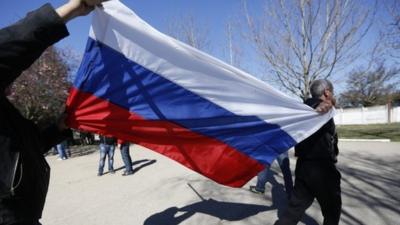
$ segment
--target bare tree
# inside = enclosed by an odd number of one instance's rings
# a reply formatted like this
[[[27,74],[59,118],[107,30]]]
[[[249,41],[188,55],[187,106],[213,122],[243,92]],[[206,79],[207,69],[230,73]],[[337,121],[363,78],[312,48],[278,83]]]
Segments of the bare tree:
[[[192,15],[182,16],[182,17],[178,19],[173,19],[168,22],[167,34],[174,38],[183,42],[193,47],[203,51],[210,52],[211,48],[210,47],[210,42],[208,38],[208,31],[205,25],[200,25],[197,23]]]
[[[380,63],[380,65],[371,71],[365,71],[360,70],[351,72],[348,77],[347,84],[347,91],[340,94],[339,101],[339,105],[343,107],[350,107],[369,106],[385,104],[393,98],[400,89],[395,90],[398,86],[399,82],[400,69],[398,68],[386,69],[384,65]]]
[[[227,42],[226,43],[226,50],[227,62],[233,66],[240,68],[241,66],[241,59],[242,51],[240,47],[237,43],[238,43],[238,40],[236,40],[235,32],[233,23],[230,21],[226,23],[226,27],[225,32]]]
[[[398,0],[391,0],[389,1],[387,0],[384,5],[386,10],[390,16],[390,20],[389,20],[388,24],[384,24],[383,38],[384,38],[386,46],[390,56],[392,56],[395,60],[400,61],[400,1]]]
[[[56,117],[60,114],[68,94],[68,88],[70,84],[67,79],[69,71],[69,67],[66,62],[62,57],[62,53],[53,47],[49,47],[35,63],[19,77],[13,85],[12,92],[10,99],[14,104],[26,118],[33,120],[40,125],[47,124],[55,121]]]
[[[258,17],[252,15],[247,8],[247,2],[244,0],[244,10],[249,31],[248,38],[254,44],[262,59],[271,70],[273,80],[290,92],[304,99],[309,97],[309,87],[312,81],[319,78],[330,78],[334,72],[345,68],[356,60],[360,55],[357,50],[361,41],[371,27],[375,13],[375,5],[369,9],[359,1],[347,0],[278,0],[280,1],[269,1],[264,14]]]
[[[73,48],[69,46],[64,46],[60,51],[60,49],[57,51],[62,61],[66,65],[68,69],[68,73],[67,80],[72,83],[75,79],[76,74],[78,70],[83,57],[83,54],[78,52]]]

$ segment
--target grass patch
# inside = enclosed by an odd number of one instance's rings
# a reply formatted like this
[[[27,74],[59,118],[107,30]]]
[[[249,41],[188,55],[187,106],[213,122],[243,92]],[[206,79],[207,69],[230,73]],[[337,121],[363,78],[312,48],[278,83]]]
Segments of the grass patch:
[[[358,125],[337,125],[337,130],[339,138],[350,138],[371,139],[390,139],[391,141],[395,141],[400,142],[400,123],[392,123],[390,124],[380,124]]]

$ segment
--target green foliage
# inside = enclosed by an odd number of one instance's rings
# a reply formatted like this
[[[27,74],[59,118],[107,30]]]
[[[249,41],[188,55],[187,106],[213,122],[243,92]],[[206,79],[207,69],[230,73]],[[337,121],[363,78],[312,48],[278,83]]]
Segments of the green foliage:
[[[390,124],[380,124],[358,125],[337,125],[337,130],[339,138],[372,139],[390,139],[391,141],[395,141],[400,142],[400,123],[392,123]]]

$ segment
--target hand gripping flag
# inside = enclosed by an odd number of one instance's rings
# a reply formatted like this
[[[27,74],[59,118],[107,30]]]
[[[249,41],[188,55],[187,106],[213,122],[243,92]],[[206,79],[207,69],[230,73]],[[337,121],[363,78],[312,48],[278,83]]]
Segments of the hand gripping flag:
[[[70,127],[106,135],[112,135],[118,138],[136,143],[158,152],[219,183],[234,187],[242,186],[263,169],[265,164],[270,164],[277,156],[316,131],[333,116],[333,112],[321,115],[302,103],[292,99],[246,73],[187,45],[159,32],[138,17],[135,13],[117,0],[103,3],[103,8],[95,10],[86,50],[67,102],[68,122]]]

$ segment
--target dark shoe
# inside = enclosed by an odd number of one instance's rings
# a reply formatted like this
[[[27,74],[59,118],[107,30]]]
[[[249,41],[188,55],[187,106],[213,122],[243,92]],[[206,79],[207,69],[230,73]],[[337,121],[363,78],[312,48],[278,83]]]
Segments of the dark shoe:
[[[126,176],[134,174],[133,173],[133,171],[124,171],[122,174],[122,176]]]
[[[102,176],[104,174],[99,172],[97,175],[98,176]]]
[[[264,194],[265,190],[260,190],[255,186],[250,186],[249,190],[254,193],[259,194]]]

